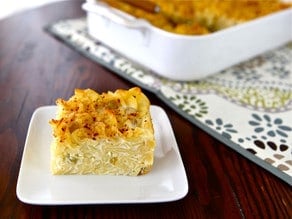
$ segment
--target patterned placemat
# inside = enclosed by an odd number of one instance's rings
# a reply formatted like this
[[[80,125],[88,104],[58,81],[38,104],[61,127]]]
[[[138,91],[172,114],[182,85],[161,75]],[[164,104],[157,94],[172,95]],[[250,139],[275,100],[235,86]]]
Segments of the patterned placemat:
[[[45,28],[48,32],[90,59],[108,68],[113,72],[145,89],[154,93],[174,110],[194,124],[210,134],[250,160],[256,163],[292,186],[292,43],[289,44],[227,69],[215,75],[198,81],[186,82],[173,81],[159,76],[122,56],[105,45],[93,39],[87,34],[86,18],[77,18],[79,19],[64,20],[51,24]]]

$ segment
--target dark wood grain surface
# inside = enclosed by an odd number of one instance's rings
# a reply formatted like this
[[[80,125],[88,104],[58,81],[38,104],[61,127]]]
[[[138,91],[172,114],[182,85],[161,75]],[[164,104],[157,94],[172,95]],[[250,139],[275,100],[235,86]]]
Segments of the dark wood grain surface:
[[[0,218],[292,218],[292,192],[290,186],[270,173],[254,164],[187,121],[165,105],[154,95],[145,91],[151,102],[164,108],[170,119],[186,170],[189,183],[189,191],[185,198],[174,202],[149,204],[86,205],[64,206],[41,206],[26,204],[19,201],[16,195],[16,185],[26,136],[30,119],[34,110],[40,106],[54,104],[56,98],[60,97],[67,98],[72,95],[75,88],[91,88],[99,92],[135,86],[99,65],[82,56],[43,31],[44,26],[57,20],[85,16],[80,7],[81,1],[68,1],[50,5],[18,14],[0,21],[0,166]]]

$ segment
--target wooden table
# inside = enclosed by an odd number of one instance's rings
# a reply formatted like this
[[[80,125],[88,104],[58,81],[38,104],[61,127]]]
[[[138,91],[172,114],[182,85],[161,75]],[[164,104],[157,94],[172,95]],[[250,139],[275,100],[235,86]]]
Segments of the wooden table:
[[[240,155],[190,123],[165,105],[154,95],[145,91],[151,102],[164,108],[170,118],[185,167],[189,184],[189,191],[185,198],[174,202],[146,204],[86,205],[64,206],[41,206],[26,204],[19,201],[16,195],[16,185],[28,127],[33,111],[40,106],[54,104],[56,98],[60,97],[67,98],[73,94],[74,88],[91,88],[99,92],[121,88],[128,88],[136,86],[123,79],[101,66],[80,55],[42,30],[44,26],[55,21],[62,19],[79,17],[85,15],[80,6],[82,2],[78,1],[69,1],[54,4],[18,14],[0,21],[0,158],[0,218],[287,218],[292,217],[292,191],[289,185],[265,170]]]

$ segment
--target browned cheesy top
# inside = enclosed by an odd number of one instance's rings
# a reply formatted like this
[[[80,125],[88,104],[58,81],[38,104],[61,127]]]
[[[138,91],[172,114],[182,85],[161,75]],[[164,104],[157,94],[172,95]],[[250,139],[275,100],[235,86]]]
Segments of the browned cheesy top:
[[[141,2],[150,2],[154,3],[160,7],[160,13],[152,13],[130,4],[128,3],[135,0],[101,0],[116,8],[120,9],[138,18],[142,18],[148,20],[152,25],[169,32],[188,35],[201,35],[210,33],[244,22],[282,10],[291,7],[291,3],[285,3],[280,0],[186,0],[138,0]]]
[[[140,88],[136,87],[128,90],[124,90],[120,89],[114,92],[110,92],[98,94],[98,93],[90,89],[80,90],[82,89],[76,89],[74,95],[69,100],[57,99],[58,110],[56,119],[49,120],[53,130],[53,135],[61,142],[68,142],[73,143],[82,139],[88,138],[94,140],[100,138],[105,138],[124,137],[129,138],[138,136],[143,128],[149,128],[152,130],[151,122],[146,121],[150,119],[149,111],[150,103],[147,97],[142,93]]]

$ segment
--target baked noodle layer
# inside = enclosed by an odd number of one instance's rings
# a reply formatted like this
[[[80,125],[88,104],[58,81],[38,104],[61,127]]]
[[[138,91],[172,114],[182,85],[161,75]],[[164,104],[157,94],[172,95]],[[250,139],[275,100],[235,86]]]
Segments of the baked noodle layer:
[[[56,118],[49,121],[53,131],[53,141],[51,147],[51,172],[54,174],[92,174],[129,175],[134,176],[144,174],[150,171],[153,165],[155,143],[153,126],[150,114],[150,103],[148,99],[142,92],[140,88],[136,87],[128,90],[124,90],[120,89],[114,92],[110,92],[99,94],[90,89],[82,90],[77,88],[74,95],[69,100],[57,99],[56,103],[58,107]]]

